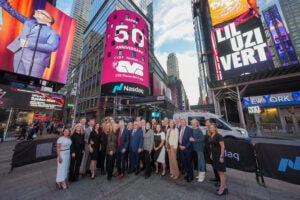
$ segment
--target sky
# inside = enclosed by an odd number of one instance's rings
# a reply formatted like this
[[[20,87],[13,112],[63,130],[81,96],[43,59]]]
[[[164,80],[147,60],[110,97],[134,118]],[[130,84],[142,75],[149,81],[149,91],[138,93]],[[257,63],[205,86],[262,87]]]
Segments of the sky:
[[[191,0],[153,0],[154,30],[154,38],[155,54],[166,72],[167,70],[166,65],[168,53],[176,53],[178,59],[180,76],[187,94],[191,106],[197,104],[199,99],[199,88],[197,80],[199,76],[194,33],[191,8]],[[70,13],[73,0],[57,0],[57,7],[68,14]],[[278,0],[257,0],[258,7],[262,10],[276,3],[280,11]]]

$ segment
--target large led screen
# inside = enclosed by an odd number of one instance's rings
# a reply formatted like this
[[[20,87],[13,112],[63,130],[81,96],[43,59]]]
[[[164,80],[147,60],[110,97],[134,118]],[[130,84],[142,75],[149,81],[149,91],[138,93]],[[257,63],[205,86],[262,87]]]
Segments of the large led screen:
[[[244,13],[249,9],[247,0],[209,0],[209,5],[212,23],[213,26],[230,20],[235,18]]]
[[[263,10],[263,15],[267,24],[277,51],[278,56],[283,66],[286,66],[290,64],[295,64],[299,63],[295,50],[292,44],[285,27],[283,23],[282,19],[276,6],[274,5],[268,9],[264,11]]]
[[[47,93],[42,92],[37,90],[33,91],[34,90],[23,89],[11,86],[1,84],[0,87],[0,107],[7,108],[31,109],[44,110],[62,110],[64,106],[64,96],[59,94]]]
[[[240,76],[247,75],[255,72],[273,69],[274,65],[272,59],[271,54],[268,47],[266,38],[264,30],[261,22],[259,18],[252,16],[253,17],[241,23],[231,23],[224,26],[220,28],[215,28],[212,34],[213,50],[215,58],[216,68],[218,80],[234,78]]]
[[[76,24],[74,20],[44,0],[0,0],[0,53],[1,57],[0,62],[0,70],[12,72],[23,75],[65,84],[66,83],[68,68],[70,60],[73,38]]]
[[[148,95],[149,89],[149,80],[148,57],[148,26],[145,20],[139,14],[126,10],[119,10],[114,12],[108,17],[107,22],[106,36],[104,56],[102,78],[102,93],[125,94],[129,94],[141,96]]]

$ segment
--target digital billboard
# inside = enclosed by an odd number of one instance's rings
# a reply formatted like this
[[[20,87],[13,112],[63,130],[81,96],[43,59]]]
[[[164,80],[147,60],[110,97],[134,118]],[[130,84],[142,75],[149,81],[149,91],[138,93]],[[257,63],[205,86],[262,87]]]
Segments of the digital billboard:
[[[299,63],[295,50],[292,44],[285,27],[283,23],[283,21],[276,6],[275,5],[263,11],[263,15],[266,22],[274,43],[279,58],[282,65],[286,66],[290,64],[295,64]]]
[[[212,23],[213,26],[228,21],[237,17],[244,13],[249,9],[247,0],[225,0],[227,1],[221,0],[209,0],[209,6]]]
[[[31,109],[46,110],[55,110],[59,111],[63,109],[64,105],[64,96],[59,94],[47,93],[35,90],[36,91],[25,89],[23,89],[11,86],[1,84],[0,87],[0,107],[7,108]]]
[[[104,55],[102,77],[102,93],[124,94],[128,94],[142,96],[148,95],[149,89],[149,80],[148,57],[148,26],[145,20],[139,14],[126,10],[119,10],[110,14],[107,20],[106,37]]]
[[[0,62],[0,70],[12,72],[23,75],[37,78],[64,84],[66,83],[67,75],[70,59],[74,33],[76,24],[74,20],[44,0],[18,0],[12,1],[4,0],[0,0],[0,9],[2,14],[0,17],[0,53],[1,57]]]
[[[260,19],[253,15],[251,17],[241,23],[230,23],[224,26],[219,28],[215,28],[211,35],[213,44],[213,51],[215,59],[218,80],[234,78],[236,77],[245,75],[260,71],[269,70],[275,68],[272,59],[271,54],[268,47],[266,38],[264,30]]]

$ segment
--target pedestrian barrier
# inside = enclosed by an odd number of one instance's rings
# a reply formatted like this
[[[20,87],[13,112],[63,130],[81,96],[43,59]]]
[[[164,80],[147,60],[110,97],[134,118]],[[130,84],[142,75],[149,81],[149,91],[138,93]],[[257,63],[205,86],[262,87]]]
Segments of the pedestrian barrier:
[[[247,172],[255,172],[257,182],[265,186],[264,180],[264,176],[300,185],[300,146],[285,145],[265,143],[258,143],[253,146],[251,142],[242,140],[224,139],[226,149],[225,154],[226,167]],[[56,157],[56,144],[57,138],[52,138],[50,139],[44,139],[20,142],[15,147],[11,165],[11,172],[15,167],[19,167],[24,165],[51,159]],[[195,169],[198,163],[194,163]],[[194,158],[195,161],[198,160]]]
[[[262,143],[258,143],[254,146],[257,153],[257,158],[260,170],[261,170],[263,175],[272,178],[300,185],[300,146],[284,145],[278,144]]]
[[[19,167],[24,165],[42,161],[54,158],[56,157],[56,144],[57,138],[50,138],[48,139],[43,139],[27,141],[19,142],[21,143],[16,144],[13,155],[11,165],[11,172],[15,167]]]

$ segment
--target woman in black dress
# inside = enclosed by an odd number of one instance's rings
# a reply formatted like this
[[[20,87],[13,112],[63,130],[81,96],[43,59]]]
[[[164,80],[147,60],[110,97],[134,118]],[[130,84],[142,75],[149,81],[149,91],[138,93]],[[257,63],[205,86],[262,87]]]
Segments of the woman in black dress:
[[[220,186],[217,193],[218,196],[224,195],[228,193],[228,188],[227,190],[226,183],[225,172],[226,170],[224,154],[225,156],[225,148],[224,141],[222,135],[218,134],[218,132],[215,125],[211,124],[209,127],[210,137],[209,135],[208,141],[210,149],[210,158],[212,161],[213,168],[217,171],[220,178]]]
[[[69,181],[71,182],[78,181],[80,165],[81,165],[83,155],[84,151],[84,140],[82,134],[83,129],[81,124],[77,124],[74,128],[74,130],[71,136],[71,139],[72,143],[70,148],[71,152],[71,160],[69,170]]]
[[[99,133],[100,139],[100,150],[98,158],[97,167],[98,168],[101,170],[101,175],[105,175],[105,170],[104,165],[106,157],[107,140],[107,136],[104,130],[105,130],[106,126],[106,124],[107,123],[103,122],[101,124],[100,131],[100,135]]]
[[[89,150],[91,159],[91,178],[94,179],[95,177],[96,169],[96,165],[99,154],[100,146],[100,125],[101,124],[97,123],[94,128],[92,132],[90,134],[88,142],[89,146]]]

